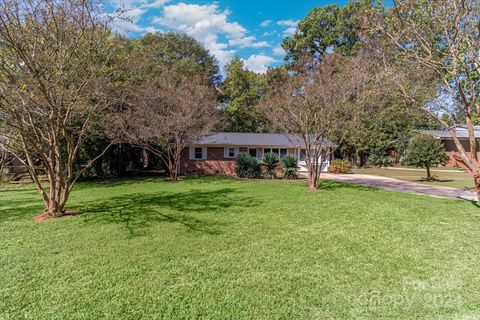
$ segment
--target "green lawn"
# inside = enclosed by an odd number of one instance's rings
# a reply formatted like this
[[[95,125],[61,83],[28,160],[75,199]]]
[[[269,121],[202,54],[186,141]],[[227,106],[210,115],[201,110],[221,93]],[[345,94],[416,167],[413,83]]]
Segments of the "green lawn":
[[[391,168],[356,168],[352,172],[362,174],[370,174],[394,178],[407,181],[424,183],[434,185],[450,187],[462,189],[467,188],[474,188],[473,178],[465,172],[455,170],[441,169],[442,170],[432,169],[432,174],[438,177],[439,181],[422,181],[422,178],[426,177],[426,171],[423,169],[413,169],[405,168],[407,169]]]
[[[438,199],[325,182],[321,192],[307,192],[305,181],[243,181],[215,178],[187,179],[175,184],[153,179],[80,184],[72,196],[71,206],[81,211],[82,215],[36,224],[31,217],[43,208],[33,188],[0,189],[0,319],[321,319],[480,319],[480,209],[468,202]]]

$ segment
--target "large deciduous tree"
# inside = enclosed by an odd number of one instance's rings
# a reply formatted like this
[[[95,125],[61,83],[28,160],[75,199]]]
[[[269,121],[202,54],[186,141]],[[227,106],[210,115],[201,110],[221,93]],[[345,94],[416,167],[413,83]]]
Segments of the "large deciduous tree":
[[[373,80],[364,63],[370,61],[362,56],[351,57],[347,58],[333,54],[324,57],[321,61],[307,57],[296,64],[295,72],[287,72],[275,82],[268,97],[264,102],[264,110],[267,117],[278,130],[287,133],[297,135],[305,144],[309,183],[309,189],[317,189],[319,185],[322,162],[333,150],[334,146],[330,145],[329,140],[338,141],[351,129],[353,124],[360,119],[363,104],[359,101],[365,92],[368,83]]]
[[[377,31],[381,31],[387,44],[382,47],[387,57],[395,57],[394,66],[408,66],[408,70],[392,68],[392,78],[397,80],[398,89],[409,99],[417,104],[445,128],[449,131],[465,166],[473,175],[477,193],[480,199],[480,164],[477,152],[477,140],[475,136],[474,121],[480,112],[480,103],[479,99],[480,89],[480,0],[441,0],[437,1],[423,0],[401,0],[395,2],[395,6],[385,15],[381,15]],[[433,74],[437,80],[437,97],[428,103],[417,101],[414,87],[408,87],[411,72],[416,72],[420,75],[425,74]],[[463,145],[457,136],[456,127],[460,124],[465,124],[468,129],[468,149]]]
[[[223,110],[228,124],[226,130],[236,132],[258,132],[265,131],[268,127],[259,107],[259,101],[265,94],[267,86],[266,76],[245,69],[243,61],[238,58],[233,58],[225,68],[227,75],[220,89],[220,97],[225,106]]]
[[[11,147],[8,151],[16,155],[23,163],[28,170],[45,204],[45,213],[53,217],[62,216],[65,212],[65,206],[74,185],[81,172],[74,170],[79,149],[85,137],[107,104],[105,92],[106,83],[105,68],[108,63],[108,52],[110,33],[106,23],[94,4],[88,0],[1,0],[0,5],[0,117],[7,123],[7,130],[2,131],[3,138],[8,139]],[[45,172],[48,183],[43,185],[40,175]],[[90,165],[83,163],[82,168]]]
[[[186,76],[182,73],[172,71],[168,73],[164,71],[162,76],[153,77],[129,87],[122,109],[111,113],[109,118],[110,126],[109,135],[115,141],[126,142],[138,147],[146,149],[162,159],[167,165],[171,181],[177,181],[181,154],[183,150],[203,136],[213,132],[219,124],[219,113],[215,90],[208,84],[208,80],[201,76]]]
[[[137,40],[123,39],[116,50],[115,81],[118,95],[124,103],[114,106],[107,119],[108,135],[114,142],[125,143],[148,150],[161,159],[167,166],[172,181],[177,181],[180,156],[183,149],[203,135],[210,133],[218,127],[220,114],[215,86],[218,80],[218,63],[203,46],[187,35],[171,33],[167,34],[148,34]]]

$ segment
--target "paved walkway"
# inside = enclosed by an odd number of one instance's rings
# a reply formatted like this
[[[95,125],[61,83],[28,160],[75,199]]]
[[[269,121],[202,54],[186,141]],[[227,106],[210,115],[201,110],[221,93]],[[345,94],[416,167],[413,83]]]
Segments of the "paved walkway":
[[[334,174],[322,173],[321,178],[340,182],[349,183],[365,186],[378,188],[402,192],[417,194],[435,197],[463,200],[476,201],[477,197],[474,191],[465,190],[447,187],[429,185],[425,184],[404,181],[392,178],[362,174]]]

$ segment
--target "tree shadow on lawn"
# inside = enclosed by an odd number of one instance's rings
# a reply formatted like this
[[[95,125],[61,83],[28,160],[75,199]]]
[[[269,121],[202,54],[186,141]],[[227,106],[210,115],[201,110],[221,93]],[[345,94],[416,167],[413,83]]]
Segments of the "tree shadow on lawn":
[[[380,188],[365,186],[355,184],[351,183],[345,183],[329,180],[322,180],[320,183],[320,190],[327,190],[331,191],[339,189],[352,189],[362,191],[367,191],[371,192],[374,191],[378,191],[382,190]]]
[[[186,192],[172,193],[138,193],[112,197],[102,201],[89,204],[80,208],[82,213],[86,213],[85,222],[90,223],[121,224],[128,230],[130,236],[141,236],[146,235],[147,229],[156,223],[173,223],[182,225],[190,231],[199,232],[213,235],[222,233],[218,227],[224,226],[225,222],[221,222],[211,213],[221,213],[228,209],[235,208],[242,210],[256,206],[260,204],[260,200],[254,198],[241,196],[238,190],[231,188],[225,188],[209,191],[191,190]]]
[[[43,204],[40,199],[36,199],[32,200],[9,200],[6,205],[7,206],[0,205],[0,222],[13,221],[21,219],[27,219],[31,220],[33,216],[37,213],[41,213],[44,209]]]

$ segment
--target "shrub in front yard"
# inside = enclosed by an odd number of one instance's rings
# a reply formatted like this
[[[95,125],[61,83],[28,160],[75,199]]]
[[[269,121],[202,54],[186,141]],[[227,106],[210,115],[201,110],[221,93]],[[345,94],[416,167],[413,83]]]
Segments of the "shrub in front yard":
[[[425,168],[427,172],[426,180],[428,181],[437,180],[431,173],[430,168],[436,166],[446,164],[449,160],[442,142],[434,137],[429,135],[418,135],[411,139],[407,148],[405,156],[403,159],[403,164]]]
[[[241,153],[237,156],[236,163],[236,173],[238,177],[243,178],[255,179],[261,177],[261,169],[260,164],[257,159],[253,157],[246,153]]]
[[[280,163],[278,155],[275,153],[266,153],[263,158],[262,160],[262,164],[265,169],[265,173],[264,174],[265,178],[273,179],[276,178],[276,174],[275,170],[276,170]]]
[[[282,160],[282,164],[284,171],[284,178],[287,179],[295,179],[297,178],[298,160],[293,155],[289,154]]]
[[[347,174],[351,172],[352,168],[352,167],[351,163],[347,160],[333,160],[330,164],[328,168],[328,172],[330,173],[343,174]]]

